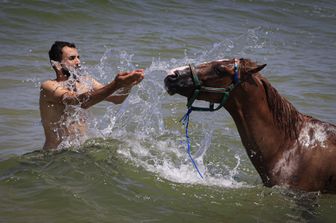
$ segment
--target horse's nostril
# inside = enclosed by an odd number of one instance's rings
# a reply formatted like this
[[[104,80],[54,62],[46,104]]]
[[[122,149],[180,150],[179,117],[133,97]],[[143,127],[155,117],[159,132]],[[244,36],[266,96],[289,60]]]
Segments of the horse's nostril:
[[[172,82],[176,80],[175,76],[176,75],[172,74],[167,76],[166,77],[164,80],[165,84],[167,85],[167,84]]]
[[[177,70],[175,71],[167,77],[169,77],[169,79],[174,80],[176,80],[180,75],[178,71]]]
[[[174,72],[174,74],[172,74],[166,77],[167,80],[172,81],[176,81],[178,77],[178,74],[177,76]]]

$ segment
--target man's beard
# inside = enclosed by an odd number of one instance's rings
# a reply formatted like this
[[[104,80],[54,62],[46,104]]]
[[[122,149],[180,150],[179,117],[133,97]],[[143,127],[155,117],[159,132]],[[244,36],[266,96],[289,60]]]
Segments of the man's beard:
[[[62,68],[62,73],[69,78],[71,75],[70,71],[66,68]]]
[[[80,82],[80,67],[74,68],[67,69],[69,68],[63,66],[62,71],[65,76],[67,76],[67,81],[66,79],[65,85],[69,90],[77,92],[76,83],[79,82]]]
[[[77,67],[72,69],[65,68],[67,67],[62,67],[62,73],[66,76],[68,77],[66,78],[71,78],[71,77],[76,80],[77,80],[80,75],[80,66]]]

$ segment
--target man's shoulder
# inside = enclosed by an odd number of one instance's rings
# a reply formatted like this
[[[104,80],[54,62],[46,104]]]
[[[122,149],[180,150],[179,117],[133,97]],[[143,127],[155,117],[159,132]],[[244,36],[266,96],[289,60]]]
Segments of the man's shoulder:
[[[81,79],[84,82],[92,87],[94,88],[92,89],[97,89],[102,87],[105,85],[101,83],[98,80],[93,77],[89,75],[84,75],[86,76],[82,76]]]
[[[81,81],[83,81],[88,82],[86,81],[90,82],[97,81],[95,78],[90,75],[84,75],[80,77]]]
[[[55,88],[60,86],[60,83],[55,80],[47,80],[43,82],[42,83],[40,87],[41,89],[46,90],[51,90]]]

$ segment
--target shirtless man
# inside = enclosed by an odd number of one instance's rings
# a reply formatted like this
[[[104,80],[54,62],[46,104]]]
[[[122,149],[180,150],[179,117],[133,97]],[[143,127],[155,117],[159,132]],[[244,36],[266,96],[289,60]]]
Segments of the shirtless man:
[[[80,59],[78,52],[74,44],[66,42],[56,41],[52,46],[49,52],[49,58],[56,75],[56,79],[43,82],[41,86],[40,97],[40,109],[41,119],[45,134],[46,140],[43,149],[48,150],[57,149],[62,142],[66,140],[76,140],[85,134],[86,128],[86,124],[85,117],[81,116],[82,111],[104,100],[118,104],[122,103],[127,97],[129,92],[133,86],[141,82],[144,77],[144,72],[142,68],[131,72],[118,73],[113,81],[106,85],[101,84],[92,77],[79,75]],[[117,91],[118,95],[111,95]]]

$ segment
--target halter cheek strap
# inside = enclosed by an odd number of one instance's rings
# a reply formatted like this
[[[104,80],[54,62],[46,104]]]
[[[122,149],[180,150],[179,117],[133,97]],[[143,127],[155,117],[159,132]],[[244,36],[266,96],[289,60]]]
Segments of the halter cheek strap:
[[[238,69],[238,59],[235,59],[234,68],[234,75],[233,82],[235,86],[240,83]]]
[[[189,108],[193,107],[192,105],[199,95],[201,90],[201,84],[198,78],[195,67],[193,64],[189,64],[189,66],[192,76],[193,81],[195,86],[195,90],[193,94],[189,99],[188,97],[187,107]]]

